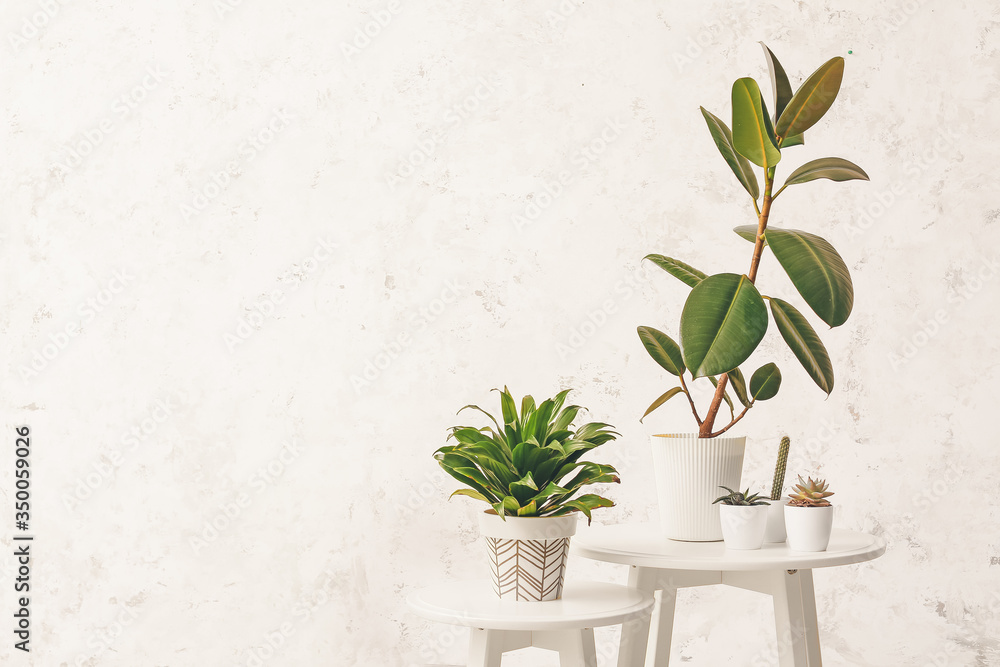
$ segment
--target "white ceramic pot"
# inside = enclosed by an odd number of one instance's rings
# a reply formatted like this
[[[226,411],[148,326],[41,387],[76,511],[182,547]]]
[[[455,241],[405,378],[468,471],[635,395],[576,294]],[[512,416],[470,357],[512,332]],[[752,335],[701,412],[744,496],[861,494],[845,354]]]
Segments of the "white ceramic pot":
[[[825,551],[828,546],[832,530],[834,510],[833,506],[825,507],[804,507],[785,505],[784,509],[788,548],[794,551],[811,552],[818,552]]]
[[[764,539],[765,543],[782,543],[786,541],[786,536],[784,507],[789,501],[789,497],[784,497],[778,500],[764,499],[768,503],[767,526]]]
[[[560,600],[571,538],[576,532],[577,518],[575,514],[559,517],[501,517],[491,511],[480,515],[480,532],[486,541],[494,590],[500,598],[531,601]]]
[[[700,438],[695,434],[651,435],[654,470],[658,494],[661,522],[666,538],[685,541],[720,541],[723,537],[719,516],[719,506],[711,503],[722,494],[721,485],[736,490],[740,485],[745,447],[745,437]]]
[[[760,549],[764,541],[769,509],[767,505],[750,506],[730,505],[719,505],[721,526],[724,539],[727,549],[742,550],[753,550]]]

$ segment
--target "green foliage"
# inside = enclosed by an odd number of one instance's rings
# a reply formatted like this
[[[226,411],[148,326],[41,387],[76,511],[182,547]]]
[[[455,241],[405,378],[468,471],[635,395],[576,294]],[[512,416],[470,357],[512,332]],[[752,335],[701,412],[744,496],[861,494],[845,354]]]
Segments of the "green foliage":
[[[740,182],[754,200],[758,199],[760,194],[758,179],[748,160],[734,149],[732,133],[725,123],[701,106],[701,111],[718,149]]]
[[[768,363],[756,370],[751,377],[750,386],[750,395],[754,401],[761,400],[768,400],[777,394],[781,383],[781,373],[777,366],[773,363]]]
[[[756,223],[752,225],[741,225],[734,228],[733,231],[743,238],[752,243],[756,242],[758,226]],[[766,239],[763,244],[766,246]]]
[[[767,170],[775,166],[782,158],[776,142],[774,129],[768,115],[757,83],[751,78],[740,78],[734,84],[732,90],[733,124],[733,145],[737,152],[754,164]]]
[[[491,414],[472,404],[461,409],[476,409],[491,419],[493,427],[453,426],[447,439],[454,439],[456,444],[443,446],[433,454],[446,473],[468,487],[455,491],[452,495],[462,495],[486,502],[501,516],[560,516],[579,511],[586,515],[589,523],[592,509],[613,506],[613,502],[596,494],[576,495],[584,486],[602,483],[620,483],[615,467],[580,460],[585,453],[616,438],[618,434],[607,424],[596,422],[575,429],[573,423],[582,408],[575,405],[563,406],[570,389],[537,405],[531,395],[522,398],[520,411],[506,386],[500,395],[503,425]]]
[[[638,334],[650,356],[666,370],[675,376],[680,376],[686,369],[679,346],[669,336],[651,327],[638,327]]]
[[[651,254],[643,258],[651,261],[658,266],[691,287],[695,287],[703,280],[707,277],[704,273],[686,264],[675,259],[656,254]]]
[[[823,158],[808,162],[792,172],[786,181],[782,189],[790,185],[803,183],[822,178],[828,179],[837,182],[841,182],[849,180],[870,180],[865,171],[850,161],[840,158]]]
[[[771,85],[774,97],[774,117],[775,122],[781,115],[794,94],[786,73],[780,63],[768,47],[762,42],[759,43],[763,47],[770,74]]]
[[[793,95],[775,125],[775,134],[781,139],[802,134],[822,118],[831,107],[839,91],[843,77],[845,61],[842,57],[836,57],[825,63],[812,74]]]
[[[757,506],[769,504],[758,494],[751,494],[748,489],[743,492],[736,491],[724,486],[719,487],[729,492],[729,493],[714,500],[712,504],[722,503],[726,505],[743,506]]]
[[[844,325],[853,310],[854,294],[850,273],[841,255],[826,239],[806,231],[767,227],[773,202],[787,187],[823,179],[835,182],[869,179],[862,167],[836,156],[810,160],[792,171],[781,188],[774,192],[775,172],[785,149],[804,144],[804,135],[829,111],[839,92],[844,72],[844,58],[836,57],[823,64],[795,90],[775,54],[762,43],[773,93],[772,115],[754,78],[740,78],[732,86],[732,130],[712,112],[701,107],[712,140],[730,169],[752,200],[756,223],[735,226],[735,232],[755,246],[747,274],[723,273],[708,275],[675,258],[653,253],[645,257],[691,288],[679,317],[679,344],[657,328],[638,327],[639,336],[648,354],[681,384],[666,391],[649,406],[643,418],[678,394],[685,394],[703,437],[719,436],[739,421],[756,402],[774,397],[780,385],[781,373],[773,362],[764,365],[751,376],[749,386],[738,368],[756,351],[768,328],[768,309],[782,339],[816,385],[828,395],[835,386],[830,357],[809,321],[792,305],[761,293],[755,283],[759,264],[768,248],[811,311],[830,328]],[[699,414],[684,376],[692,381],[707,377],[717,388],[704,420]],[[715,430],[714,423],[723,401],[731,408],[730,424]],[[743,409],[738,415],[728,391],[731,386]],[[762,169],[763,190],[755,167]]]
[[[708,277],[692,290],[685,304],[681,317],[680,334],[684,360],[694,378],[724,373],[739,365],[749,357],[763,337],[768,325],[767,310],[759,292],[746,276],[724,273]]]
[[[825,347],[813,328],[802,314],[791,305],[774,297],[770,302],[771,313],[780,334],[806,371],[821,390],[830,395],[834,386],[834,375],[831,361]]]
[[[734,390],[741,404],[745,407],[749,407],[751,403],[750,397],[747,392],[746,382],[740,369],[737,367],[727,372],[730,385]]]
[[[796,230],[770,228],[765,233],[768,244],[777,260],[789,277],[799,293],[816,314],[831,327],[837,327],[846,322],[852,310],[854,297],[852,280],[845,262],[829,242],[816,235]]]

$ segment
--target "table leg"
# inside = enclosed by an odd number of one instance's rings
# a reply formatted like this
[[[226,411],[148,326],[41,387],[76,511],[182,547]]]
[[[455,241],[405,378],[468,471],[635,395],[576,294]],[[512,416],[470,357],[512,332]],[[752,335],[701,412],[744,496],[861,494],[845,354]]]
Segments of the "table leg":
[[[652,610],[623,624],[619,650],[618,667],[645,667],[647,646],[651,634],[650,627],[652,614]],[[634,566],[630,568],[628,586],[632,588],[651,593],[655,593],[659,578],[654,570]],[[666,640],[669,656],[669,628]],[[671,606],[670,617],[672,622],[673,609]]]
[[[470,636],[468,667],[500,667],[502,654],[504,649],[504,631],[490,630],[479,628],[472,628]]]
[[[821,667],[821,661],[812,574],[811,570],[799,570],[791,573],[783,571],[776,573],[775,585],[772,593],[773,597],[780,667]]]
[[[668,667],[671,647],[677,590],[681,588],[717,584],[721,583],[722,572],[712,571],[667,570],[634,566],[630,569],[629,586],[656,595],[657,600],[650,617],[643,617],[623,626],[619,655],[618,667],[643,667],[648,664],[657,667]]]
[[[797,576],[801,579],[801,593],[807,657],[809,667],[822,667],[815,596],[813,581],[813,573],[811,569],[798,570]]]
[[[597,667],[596,648],[593,628],[585,629],[543,633],[547,636],[545,641],[534,640],[532,645],[558,651],[560,660],[560,667]],[[534,633],[536,637],[542,633]]]

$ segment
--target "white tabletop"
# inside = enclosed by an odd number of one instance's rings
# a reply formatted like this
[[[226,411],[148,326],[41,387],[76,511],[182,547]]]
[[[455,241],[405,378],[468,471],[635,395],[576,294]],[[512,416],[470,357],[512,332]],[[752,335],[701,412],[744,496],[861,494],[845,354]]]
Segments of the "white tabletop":
[[[489,580],[454,582],[417,591],[410,595],[407,602],[418,614],[428,619],[456,625],[498,630],[561,630],[614,625],[644,613],[653,603],[652,595],[620,585],[600,582],[567,582],[561,600],[537,602],[498,599]]]
[[[780,569],[811,569],[863,562],[877,558],[885,552],[885,544],[882,539],[865,533],[835,529],[826,552],[794,552],[784,544],[764,544],[761,550],[728,550],[723,542],[684,542],[665,538],[659,526],[651,524],[621,524],[609,526],[593,526],[579,531],[571,543],[572,552],[583,557],[601,561],[638,566],[680,570],[725,571],[754,571]]]

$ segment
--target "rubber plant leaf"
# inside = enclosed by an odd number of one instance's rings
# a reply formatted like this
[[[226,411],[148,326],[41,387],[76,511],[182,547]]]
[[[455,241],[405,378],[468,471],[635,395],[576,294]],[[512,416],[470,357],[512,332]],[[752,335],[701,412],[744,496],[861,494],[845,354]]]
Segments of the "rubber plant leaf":
[[[707,278],[690,292],[681,315],[680,334],[684,362],[695,378],[724,373],[742,364],[756,348],[763,337],[768,325],[767,310],[758,291],[745,275],[722,273]]]
[[[723,121],[701,106],[701,110],[717,148],[747,192],[756,201],[759,196],[759,185],[756,174],[747,159],[737,152],[734,147],[732,133]]]
[[[641,326],[637,328],[638,335],[649,355],[663,368],[675,376],[679,376],[686,370],[681,350],[677,343],[667,335],[651,327]]]
[[[733,145],[737,152],[751,162],[766,170],[776,165],[781,159],[781,154],[773,138],[774,132],[770,119],[767,115],[758,85],[752,78],[745,77],[734,82],[732,90],[733,122]]]
[[[849,271],[843,259],[828,241],[816,235],[798,230],[768,228],[765,232],[765,237],[771,250],[801,296],[817,315],[832,328],[844,324],[852,312],[854,298],[853,285]]]
[[[651,261],[660,268],[669,273],[691,287],[696,287],[701,281],[707,277],[706,274],[678,260],[657,254],[650,254],[643,258]]]
[[[778,392],[781,382],[781,373],[775,363],[768,363],[756,370],[751,377],[750,386],[750,394],[754,400],[764,401],[774,397]]]
[[[776,135],[780,139],[802,134],[822,118],[831,107],[839,91],[843,77],[845,61],[842,57],[835,57],[825,63],[812,74],[795,93],[781,114],[775,126]]]
[[[834,372],[827,350],[812,327],[801,313],[788,303],[773,297],[770,301],[771,313],[780,334],[803,367],[819,388],[829,395],[834,387]]]

